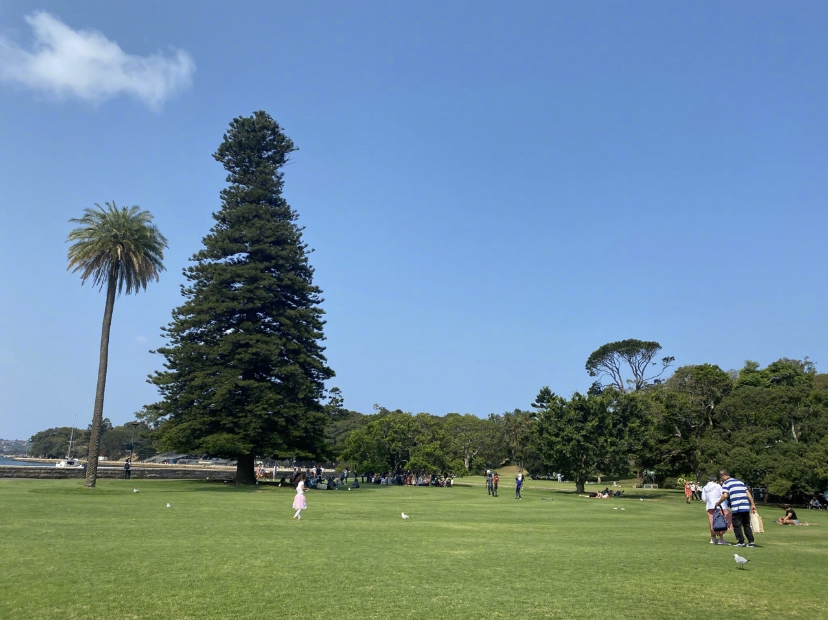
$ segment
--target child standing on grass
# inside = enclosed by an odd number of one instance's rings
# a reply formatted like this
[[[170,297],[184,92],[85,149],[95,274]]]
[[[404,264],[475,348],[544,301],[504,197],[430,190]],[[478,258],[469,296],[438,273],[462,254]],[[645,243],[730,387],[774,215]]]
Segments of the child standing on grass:
[[[301,511],[306,509],[306,501],[304,492],[305,490],[305,474],[303,473],[296,476],[296,493],[292,507],[297,511],[292,519],[301,520]]]

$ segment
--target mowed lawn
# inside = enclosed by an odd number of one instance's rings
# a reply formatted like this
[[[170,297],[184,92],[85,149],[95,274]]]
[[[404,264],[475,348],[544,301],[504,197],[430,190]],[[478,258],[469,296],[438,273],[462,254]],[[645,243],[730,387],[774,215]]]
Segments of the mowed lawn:
[[[774,508],[761,509],[767,532],[756,536],[760,548],[739,550],[751,560],[745,571],[736,570],[734,548],[709,545],[703,504],[687,505],[679,492],[645,492],[644,499],[588,500],[563,491],[568,485],[529,482],[522,501],[515,500],[511,486],[502,484],[500,498],[488,498],[484,486],[460,486],[450,489],[364,486],[356,491],[308,491],[308,508],[301,522],[291,520],[293,489],[260,485],[249,489],[208,482],[100,480],[97,490],[84,490],[80,481],[0,480],[0,619],[227,619],[376,618],[380,619],[597,618],[828,618],[828,513],[800,510],[800,518],[822,523],[812,527],[782,527],[772,523],[782,512]]]

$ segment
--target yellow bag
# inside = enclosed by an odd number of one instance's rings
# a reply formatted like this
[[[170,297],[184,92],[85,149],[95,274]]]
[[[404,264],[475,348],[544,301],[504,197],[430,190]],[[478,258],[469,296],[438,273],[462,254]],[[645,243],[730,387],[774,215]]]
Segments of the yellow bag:
[[[750,516],[751,529],[755,533],[764,533],[763,521],[760,515],[756,512],[752,512]]]

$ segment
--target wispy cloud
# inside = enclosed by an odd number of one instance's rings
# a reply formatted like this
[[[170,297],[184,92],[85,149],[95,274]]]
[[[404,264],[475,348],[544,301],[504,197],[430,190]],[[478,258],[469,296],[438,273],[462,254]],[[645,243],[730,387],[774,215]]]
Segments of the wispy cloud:
[[[136,342],[143,344],[148,342],[148,339],[145,337],[140,335],[136,335],[135,338]]]
[[[39,11],[25,18],[33,30],[34,42],[30,51],[0,35],[0,79],[9,83],[21,85],[62,98],[72,97],[91,102],[101,102],[122,94],[134,97],[156,111],[173,95],[191,85],[196,63],[186,51],[174,50],[167,54],[157,53],[147,56],[140,56],[124,52],[118,44],[95,30],[74,30],[49,13]]]

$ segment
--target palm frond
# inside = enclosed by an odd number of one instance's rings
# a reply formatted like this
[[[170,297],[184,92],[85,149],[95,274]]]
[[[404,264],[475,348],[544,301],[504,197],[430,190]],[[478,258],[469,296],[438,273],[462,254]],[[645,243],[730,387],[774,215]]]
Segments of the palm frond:
[[[105,207],[95,204],[96,209],[86,208],[82,217],[68,220],[79,226],[69,233],[67,242],[72,244],[68,251],[68,269],[75,273],[79,272],[83,284],[90,279],[94,287],[102,288],[113,275],[116,280],[118,293],[130,294],[146,288],[149,281],[159,279],[160,272],[164,270],[163,262],[163,251],[168,245],[166,239],[152,222],[153,216],[147,211],[143,211],[137,206],[118,208],[114,202],[106,202]]]

